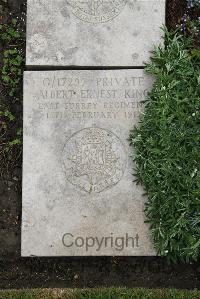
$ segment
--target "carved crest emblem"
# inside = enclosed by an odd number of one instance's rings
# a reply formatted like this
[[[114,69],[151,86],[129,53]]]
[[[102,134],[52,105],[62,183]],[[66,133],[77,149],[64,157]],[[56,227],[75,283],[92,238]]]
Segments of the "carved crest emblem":
[[[89,193],[94,192],[100,192],[118,183],[121,179],[123,175],[126,163],[126,153],[123,145],[117,136],[112,133],[100,128],[86,128],[74,134],[68,141],[64,148],[63,153],[66,177],[68,181],[77,187]]]
[[[126,4],[126,0],[73,0],[67,0],[67,2],[70,6],[74,15],[75,15],[80,19],[87,22],[96,23],[101,23],[106,22],[114,18],[119,15],[125,6]]]

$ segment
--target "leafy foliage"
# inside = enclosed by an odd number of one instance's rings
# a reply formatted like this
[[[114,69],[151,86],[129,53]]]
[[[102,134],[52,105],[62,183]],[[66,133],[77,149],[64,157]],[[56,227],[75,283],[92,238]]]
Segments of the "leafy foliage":
[[[0,40],[4,47],[4,50],[2,54],[3,58],[3,65],[1,71],[1,78],[4,85],[4,89],[10,97],[16,96],[18,91],[20,87],[20,82],[22,75],[23,62],[24,62],[22,51],[20,46],[23,41],[24,36],[22,32],[17,30],[17,22],[14,18],[10,24],[0,24]]]
[[[188,262],[200,259],[200,177],[199,173],[200,157],[200,129],[199,120],[200,98],[200,67],[199,60],[192,56],[191,47],[194,41],[176,33],[171,33],[165,30],[165,48],[161,46],[157,47],[154,51],[150,63],[146,65],[146,69],[147,73],[155,76],[155,82],[146,102],[145,111],[142,117],[138,128],[132,130],[130,138],[134,153],[134,160],[136,163],[136,174],[139,182],[145,186],[148,194],[148,200],[145,211],[146,211],[147,220],[150,224],[151,235],[158,253],[163,256],[167,256],[169,260],[176,262],[179,260]]]
[[[13,96],[17,93],[22,74],[22,69],[23,59],[18,49],[14,48],[16,49],[11,49],[4,51],[3,60],[2,76],[2,80],[6,88],[7,87],[8,88],[8,92],[9,96]]]
[[[9,160],[15,160],[12,154],[14,149],[17,145],[21,145],[22,130],[17,127],[17,123],[18,119],[12,112],[12,107],[13,103],[19,101],[19,96],[21,92],[22,72],[24,64],[23,51],[22,52],[24,41],[24,33],[18,29],[17,19],[13,19],[7,24],[0,24],[0,40],[3,50],[1,54],[2,58],[2,66],[0,72],[1,82],[0,87],[1,91],[0,106],[0,164],[2,169],[3,164],[7,164]]]
[[[0,32],[1,40],[6,43],[9,44],[15,40],[21,38],[21,34],[20,32],[16,30],[17,21],[16,19],[12,19],[12,21],[8,24],[0,24]]]

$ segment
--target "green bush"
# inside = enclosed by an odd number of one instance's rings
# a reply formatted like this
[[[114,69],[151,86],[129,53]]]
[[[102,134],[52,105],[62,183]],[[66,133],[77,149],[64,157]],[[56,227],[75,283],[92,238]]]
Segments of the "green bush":
[[[3,60],[3,64],[0,72],[2,84],[5,92],[8,96],[16,98],[21,86],[20,82],[22,81],[22,73],[24,61],[22,50],[23,45],[24,41],[24,33],[18,29],[16,19],[13,19],[10,23],[6,24],[0,24],[0,41],[3,46],[2,56]]]
[[[2,64],[0,70],[0,87],[1,91],[0,102],[0,175],[4,170],[5,166],[9,169],[11,165],[7,162],[9,161],[13,164],[18,159],[21,154],[22,134],[22,129],[18,127],[19,125],[19,116],[16,116],[13,110],[13,103],[21,101],[22,95],[22,77],[24,65],[24,56],[23,52],[24,44],[24,33],[18,28],[18,24],[16,19],[12,19],[8,24],[0,24],[0,43],[2,47],[1,58]],[[20,154],[17,152],[18,150]]]
[[[146,65],[146,71],[155,77],[155,82],[146,102],[145,110],[138,127],[133,129],[130,138],[133,149],[133,158],[136,163],[136,174],[138,183],[144,185],[148,195],[148,200],[145,211],[150,227],[150,232],[158,254],[168,257],[172,262],[183,261],[197,261],[200,257],[200,177],[199,173],[200,157],[200,127],[199,120],[200,98],[200,77],[199,50],[195,49],[197,53],[193,55],[194,49],[192,49],[193,41],[177,33],[169,33],[166,29],[165,34],[165,47],[160,46],[154,50],[150,63]]]
[[[22,79],[22,71],[23,59],[20,53],[20,50],[19,50],[15,48],[13,49],[5,50],[3,54],[3,67],[1,72],[2,76],[1,76],[4,87],[7,91],[8,95],[12,97],[16,95],[18,91],[19,93],[19,88],[21,87],[20,83]]]

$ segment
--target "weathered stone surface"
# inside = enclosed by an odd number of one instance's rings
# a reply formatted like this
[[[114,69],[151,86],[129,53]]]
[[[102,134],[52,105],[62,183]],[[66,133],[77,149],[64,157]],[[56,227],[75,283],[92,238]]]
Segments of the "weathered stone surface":
[[[134,182],[132,161],[131,156],[132,152],[128,142],[129,132],[138,122],[138,118],[143,108],[143,101],[153,80],[145,75],[142,70],[74,70],[68,71],[24,72],[24,149],[23,172],[23,208],[22,231],[22,256],[59,256],[100,255],[155,255],[154,251],[148,236],[149,232],[144,220],[143,210],[146,199],[143,189]]]
[[[26,62],[28,66],[46,65],[53,66],[142,66],[149,57],[149,53],[153,48],[154,44],[160,43],[161,31],[160,27],[165,23],[165,0],[103,0],[99,1],[89,0],[28,0],[27,29],[27,58]]]

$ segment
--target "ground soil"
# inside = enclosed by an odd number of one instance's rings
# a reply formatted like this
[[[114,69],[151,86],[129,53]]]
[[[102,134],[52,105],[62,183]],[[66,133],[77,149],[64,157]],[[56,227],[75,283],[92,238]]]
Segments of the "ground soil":
[[[1,174],[0,181],[0,289],[8,288],[63,287],[85,287],[108,286],[146,287],[150,288],[171,287],[192,289],[200,287],[200,265],[196,264],[188,264],[168,265],[166,259],[158,257],[119,257],[55,258],[20,258],[20,251],[21,201],[21,180],[22,174],[20,150],[13,158],[14,163],[8,163],[8,167],[4,167],[5,171]],[[0,22],[7,22],[10,18],[10,12],[15,17],[22,18],[22,12],[25,11],[25,0],[0,0]],[[168,0],[167,5],[167,23],[169,27],[174,28],[181,19],[186,10],[185,0]],[[19,121],[18,125],[21,126],[22,114],[22,89],[19,93],[19,100],[11,105],[14,112],[18,117]],[[0,101],[3,95],[1,92]]]

